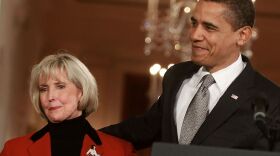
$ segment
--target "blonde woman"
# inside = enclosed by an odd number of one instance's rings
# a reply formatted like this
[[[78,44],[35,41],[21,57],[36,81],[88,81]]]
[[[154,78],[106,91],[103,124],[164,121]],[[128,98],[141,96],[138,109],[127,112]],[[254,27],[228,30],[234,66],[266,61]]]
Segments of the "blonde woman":
[[[56,54],[47,56],[38,64],[34,66],[31,73],[30,86],[30,95],[32,103],[39,114],[48,121],[48,124],[40,130],[22,137],[16,138],[11,140],[6,143],[0,156],[75,156],[81,155],[82,156],[135,156],[134,150],[131,144],[125,141],[98,131],[91,127],[91,126],[85,118],[86,117],[97,109],[98,105],[98,93],[95,79],[86,66],[77,58],[69,54],[67,54],[65,50],[58,50]]]

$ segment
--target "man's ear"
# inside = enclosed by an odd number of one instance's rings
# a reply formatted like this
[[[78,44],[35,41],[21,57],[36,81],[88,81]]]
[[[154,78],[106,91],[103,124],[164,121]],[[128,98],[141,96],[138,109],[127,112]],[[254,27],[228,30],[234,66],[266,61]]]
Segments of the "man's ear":
[[[251,39],[252,35],[252,28],[249,26],[245,26],[241,28],[240,28],[237,33],[238,33],[237,45],[240,46],[242,46],[246,44],[248,40],[249,41]]]

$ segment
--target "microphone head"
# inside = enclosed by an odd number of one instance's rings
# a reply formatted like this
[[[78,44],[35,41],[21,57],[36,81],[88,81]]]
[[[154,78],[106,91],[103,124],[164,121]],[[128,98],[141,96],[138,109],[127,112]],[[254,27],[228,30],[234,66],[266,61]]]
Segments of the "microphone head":
[[[268,109],[268,103],[267,96],[263,93],[259,93],[256,97],[255,95],[252,105],[252,107],[255,113],[260,112],[262,112],[266,114],[266,113]]]
[[[252,104],[252,108],[254,112],[254,121],[257,127],[266,135],[267,129],[267,119],[266,115],[268,108],[268,102],[267,97],[264,93],[260,93],[255,96],[253,101]]]

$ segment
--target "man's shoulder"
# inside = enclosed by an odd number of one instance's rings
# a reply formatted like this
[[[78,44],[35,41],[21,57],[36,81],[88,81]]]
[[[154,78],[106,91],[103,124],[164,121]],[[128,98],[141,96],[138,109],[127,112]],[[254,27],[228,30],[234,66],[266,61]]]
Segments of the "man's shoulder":
[[[280,91],[280,88],[279,87],[276,83],[269,79],[267,77],[262,74],[258,72],[256,72],[255,81],[256,86],[257,86],[261,88],[267,88],[276,90]]]
[[[187,62],[181,62],[177,64],[176,64],[168,69],[166,73],[166,75],[170,75],[170,74],[174,76],[174,75],[178,75],[192,72],[196,71],[202,66],[197,65],[194,63],[190,61],[185,61]]]
[[[199,66],[197,65],[191,61],[184,61],[186,62],[181,62],[176,64],[169,69],[176,70],[190,68],[195,68]]]

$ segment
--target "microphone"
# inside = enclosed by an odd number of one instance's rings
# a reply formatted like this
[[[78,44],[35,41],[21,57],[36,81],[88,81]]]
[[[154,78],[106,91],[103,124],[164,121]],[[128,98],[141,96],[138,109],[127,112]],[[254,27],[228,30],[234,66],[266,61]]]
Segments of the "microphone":
[[[265,137],[268,141],[269,147],[269,151],[273,151],[274,150],[276,141],[279,141],[280,131],[279,127],[278,127],[277,123],[271,123],[269,118],[267,116],[267,112],[269,104],[267,96],[263,93],[261,93],[256,96],[252,104],[252,107],[254,111],[254,121],[256,125],[261,131],[264,135]],[[270,122],[267,122],[268,121]]]
[[[260,95],[256,96],[252,104],[252,105],[254,112],[254,120],[257,127],[258,127],[265,135],[267,130],[266,123],[266,116],[268,115],[266,115],[268,107],[268,103],[267,98],[265,94],[258,94]]]

